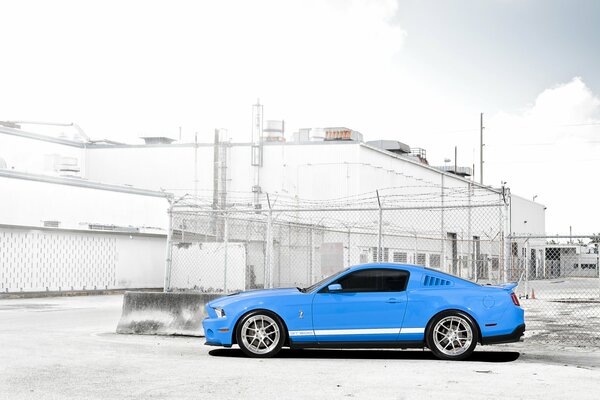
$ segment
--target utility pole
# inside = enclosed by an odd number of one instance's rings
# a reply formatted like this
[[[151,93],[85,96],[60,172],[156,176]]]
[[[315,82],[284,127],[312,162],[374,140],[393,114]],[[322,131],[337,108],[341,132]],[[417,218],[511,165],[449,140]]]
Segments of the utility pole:
[[[457,146],[455,146],[454,159],[454,174],[457,175],[458,175],[457,170]]]
[[[195,200],[197,200],[198,194],[198,168],[197,164],[198,154],[198,134],[199,133],[195,132],[194,141],[194,194]]]
[[[484,164],[483,157],[483,145],[484,147],[483,140],[483,128],[484,130],[483,123],[483,113],[480,113],[480,184],[484,185],[483,184],[483,162]]]

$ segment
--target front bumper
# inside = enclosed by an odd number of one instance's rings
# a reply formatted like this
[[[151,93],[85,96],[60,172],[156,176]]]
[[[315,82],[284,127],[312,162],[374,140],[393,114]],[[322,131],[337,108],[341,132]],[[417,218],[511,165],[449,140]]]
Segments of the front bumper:
[[[482,345],[496,344],[507,343],[512,343],[520,341],[522,336],[524,335],[525,329],[525,324],[521,324],[512,332],[508,334],[491,336],[482,337],[481,342]]]
[[[209,318],[203,319],[202,323],[205,334],[206,341],[205,345],[216,346],[222,346],[229,347],[232,345],[233,329],[229,326],[229,322],[227,318]]]

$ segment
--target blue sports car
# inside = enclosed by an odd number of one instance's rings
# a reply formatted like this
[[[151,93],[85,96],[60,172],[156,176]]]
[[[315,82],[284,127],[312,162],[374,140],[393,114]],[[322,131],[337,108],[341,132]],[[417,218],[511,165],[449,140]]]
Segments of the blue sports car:
[[[469,357],[478,343],[483,344],[518,342],[525,331],[524,313],[513,291],[515,283],[498,286],[483,286],[428,268],[398,264],[378,263],[358,266],[343,270],[307,288],[290,288],[248,291],[230,295],[212,301],[207,304],[208,317],[203,321],[207,345],[231,347],[235,343],[249,357],[272,357],[284,346],[295,348],[420,348],[427,347],[440,359],[459,360]]]

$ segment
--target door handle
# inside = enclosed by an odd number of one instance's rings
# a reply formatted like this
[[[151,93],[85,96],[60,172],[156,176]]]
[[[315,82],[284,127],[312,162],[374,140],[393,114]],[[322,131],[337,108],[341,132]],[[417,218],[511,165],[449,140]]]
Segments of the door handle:
[[[392,298],[388,298],[390,299],[386,300],[386,303],[399,303],[403,301],[402,299]]]

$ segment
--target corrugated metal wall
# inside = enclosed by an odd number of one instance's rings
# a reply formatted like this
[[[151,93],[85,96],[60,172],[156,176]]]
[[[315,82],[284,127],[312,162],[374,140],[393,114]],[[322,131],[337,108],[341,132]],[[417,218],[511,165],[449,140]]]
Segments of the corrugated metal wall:
[[[0,228],[0,293],[50,291],[95,290],[121,288],[162,287],[163,276],[165,240],[164,236],[125,235],[117,233],[103,233],[56,230],[41,230],[21,228]]]
[[[6,230],[0,230],[0,291],[5,292],[33,291],[87,290],[112,288],[116,286],[116,238],[108,235],[67,233],[62,232]]]

